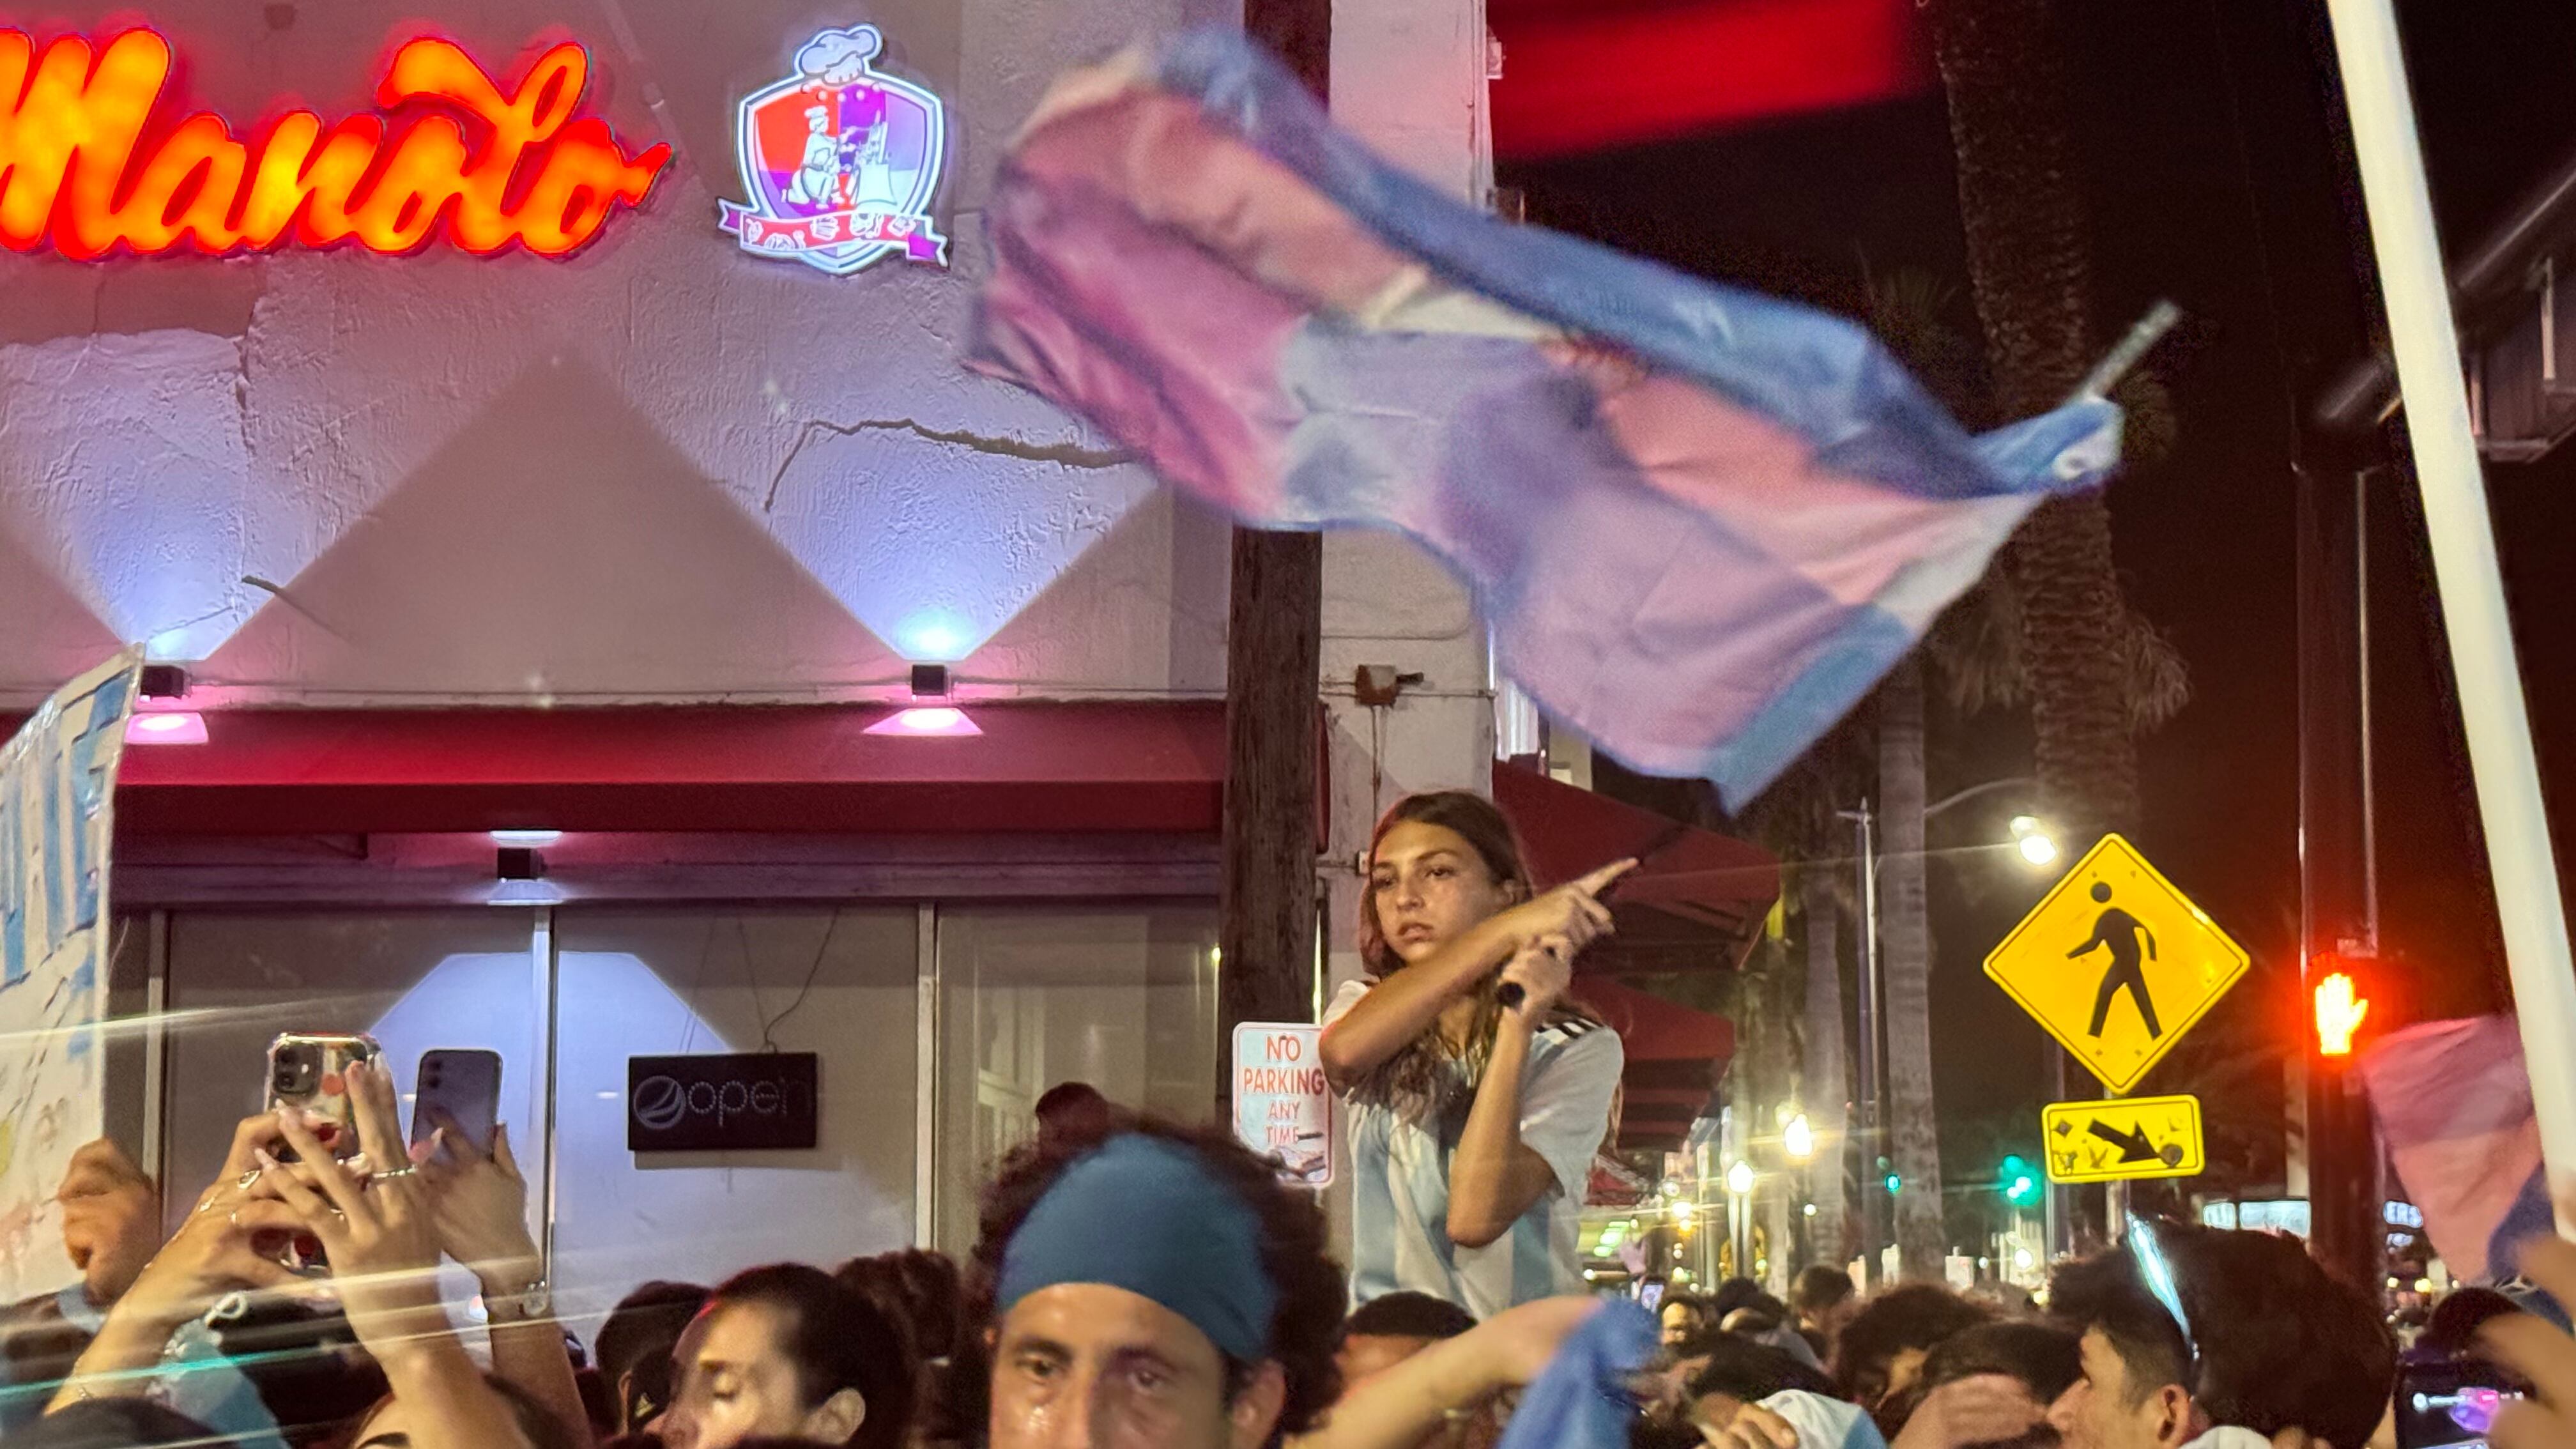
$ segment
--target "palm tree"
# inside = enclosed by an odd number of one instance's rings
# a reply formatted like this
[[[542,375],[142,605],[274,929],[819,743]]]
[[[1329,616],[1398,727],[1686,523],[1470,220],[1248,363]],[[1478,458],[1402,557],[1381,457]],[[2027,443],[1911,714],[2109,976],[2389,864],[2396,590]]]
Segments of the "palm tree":
[[[1810,1200],[1817,1208],[1809,1254],[1814,1260],[1839,1264],[1848,1257],[1845,1239],[1850,1207],[1845,1166],[1849,1089],[1845,1062],[1846,1030],[1841,982],[1838,873],[1823,863],[1796,866],[1805,961],[1800,1096],[1820,1151],[1808,1168]]]
[[[2092,360],[2091,271],[2053,0],[1930,0],[1938,60],[1948,97],[1972,289],[1985,338],[1997,405],[2005,416],[2027,416],[2056,404],[2080,381]],[[2094,829],[2128,827],[2138,815],[2136,764],[2123,678],[2123,642],[2129,620],[2113,564],[2108,510],[2099,492],[2055,499],[2034,511],[2012,545],[2007,563],[2018,585],[2040,789],[2052,813],[2082,839]]]
[[[1878,690],[1881,846],[1879,870],[1881,972],[1886,1040],[1889,1156],[1900,1186],[1894,1201],[1900,1277],[1911,1280],[1941,1278],[1944,1268],[1943,1200],[1932,1077],[1930,1004],[1933,957],[1925,879],[1925,699],[1921,665],[1910,656],[1893,670]]]

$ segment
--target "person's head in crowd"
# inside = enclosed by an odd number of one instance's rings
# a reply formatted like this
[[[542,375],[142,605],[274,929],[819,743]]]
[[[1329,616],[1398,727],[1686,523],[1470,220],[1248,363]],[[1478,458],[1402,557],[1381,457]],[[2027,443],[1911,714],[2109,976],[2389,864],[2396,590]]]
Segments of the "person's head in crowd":
[[[1066,1081],[1051,1087],[1038,1098],[1033,1107],[1039,1136],[1069,1134],[1087,1138],[1102,1135],[1107,1131],[1115,1114],[1115,1109],[1105,1096],[1088,1082]]]
[[[1707,1301],[1691,1294],[1667,1292],[1657,1308],[1661,1343],[1668,1348],[1678,1348],[1710,1323]]]
[[[483,1380],[507,1408],[528,1449],[578,1449],[569,1426],[524,1389],[496,1375],[486,1374]],[[428,1423],[421,1410],[395,1394],[388,1394],[362,1419],[347,1441],[351,1449],[407,1449],[416,1436],[423,1436]]]
[[[2130,1243],[2061,1269],[2052,1280],[2051,1312],[2081,1335],[2081,1377],[2049,1412],[2071,1449],[2173,1449],[2218,1426],[2238,1426],[2269,1437],[2294,1428],[2337,1449],[2364,1449],[2387,1408],[2395,1373],[2394,1345],[2370,1298],[2328,1275],[2295,1239],[2280,1235],[2141,1222],[2132,1226]],[[2151,1283],[2169,1279],[2177,1303],[2169,1308]]]
[[[1147,1118],[1098,1138],[1043,1137],[1012,1152],[985,1193],[968,1278],[966,1343],[987,1355],[986,1426],[990,1449],[1076,1444],[1134,1449],[1254,1449],[1310,1427],[1339,1394],[1334,1354],[1347,1300],[1342,1272],[1327,1254],[1324,1215],[1310,1196],[1280,1183],[1275,1164],[1250,1152],[1225,1131],[1181,1126]]]
[[[611,1398],[616,1433],[644,1430],[656,1422],[672,1401],[673,1354],[680,1336],[707,1301],[711,1290],[695,1284],[657,1280],[644,1283],[621,1299],[604,1320],[596,1336],[594,1356],[598,1373]]]
[[[1859,1307],[1855,1287],[1847,1271],[1826,1264],[1813,1264],[1801,1271],[1793,1284],[1789,1301],[1798,1318],[1800,1327],[1823,1338],[1828,1346],[1842,1327]]]
[[[878,1308],[815,1267],[783,1264],[749,1270],[719,1285],[683,1333],[674,1356],[675,1396],[659,1430],[671,1449],[731,1449],[746,1438],[770,1436],[865,1449],[901,1449],[912,1421],[915,1394],[913,1369],[899,1330]]]
[[[1706,1299],[1706,1318],[1713,1325],[1721,1325],[1727,1317],[1744,1308],[1759,1306],[1769,1298],[1757,1281],[1741,1276],[1724,1279]]]
[[[2048,1410],[2082,1377],[2080,1342],[2075,1333],[2054,1323],[2007,1319],[1966,1328],[1933,1348],[1923,1361],[1915,1383],[1887,1397],[1872,1416],[1892,1443],[1920,1408],[1943,1403],[1936,1396],[1943,1387],[1972,1379],[2009,1380],[1976,1390],[1988,1416],[2008,1411],[1998,1394],[2009,1396],[2009,1408],[2026,1426],[2017,1438],[1978,1442],[2025,1446],[2055,1446],[2061,1436],[2045,1421]]]
[[[1492,801],[1470,791],[1442,790],[1411,794],[1388,808],[1376,825],[1367,856],[1368,885],[1360,895],[1358,946],[1367,974],[1381,980],[1415,962],[1428,959],[1492,916],[1531,899],[1535,889],[1523,846],[1509,820]],[[1352,1088],[1353,1100],[1384,1106],[1465,1110],[1459,1095],[1479,1073],[1503,1017],[1499,974],[1488,974],[1475,989],[1473,1019],[1455,1042],[1445,1031],[1424,1031],[1361,1077]],[[1560,998],[1550,1021],[1597,1021],[1579,1002]],[[1472,1067],[1464,1078],[1456,1070],[1462,1058]]]
[[[1845,1325],[1834,1343],[1833,1372],[1846,1397],[1871,1410],[1913,1384],[1928,1353],[1957,1333],[1990,1320],[1993,1311],[1934,1284],[1906,1284],[1871,1298]]]
[[[835,1274],[844,1286],[867,1298],[899,1323],[914,1354],[926,1363],[944,1362],[955,1353],[961,1280],[957,1265],[946,1254],[922,1249],[902,1249],[846,1262]]]
[[[1384,1294],[1354,1309],[1342,1325],[1335,1358],[1343,1392],[1438,1341],[1457,1336],[1474,1327],[1476,1320],[1464,1309],[1432,1295],[1409,1291]]]
[[[1688,1420],[1713,1435],[1721,1434],[1744,1405],[1758,1402],[1782,1391],[1797,1390],[1829,1395],[1833,1387],[1823,1374],[1782,1350],[1723,1333],[1706,1345],[1706,1354],[1684,1388],[1683,1408]]]
[[[1919,1387],[1926,1392],[1952,1382],[1983,1375],[2002,1375],[2019,1381],[2039,1405],[2051,1405],[2082,1377],[2081,1347],[2078,1335],[2055,1323],[2007,1320],[1971,1326],[1933,1348],[1923,1361]]]
[[[2523,1310],[2514,1300],[2496,1289],[2479,1286],[2463,1286],[2447,1294],[2432,1308],[2415,1352],[2427,1356],[2448,1357],[2473,1350],[2477,1330],[2492,1319]]]

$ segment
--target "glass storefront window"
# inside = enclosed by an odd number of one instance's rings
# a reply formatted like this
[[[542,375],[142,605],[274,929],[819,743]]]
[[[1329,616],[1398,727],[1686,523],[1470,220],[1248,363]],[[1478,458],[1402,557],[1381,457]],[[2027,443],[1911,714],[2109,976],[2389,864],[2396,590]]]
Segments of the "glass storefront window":
[[[656,1277],[709,1284],[745,1267],[791,1259],[830,1268],[848,1258],[905,1247],[914,1231],[917,912],[910,906],[837,909],[557,910],[561,970],[554,1274],[559,1312],[586,1338],[620,1296]],[[763,1050],[764,1031],[778,1050],[820,1053],[817,1150],[636,1156],[626,1149],[628,1056]]]
[[[531,953],[534,913],[522,910],[182,913],[170,921],[164,1181],[164,1213],[174,1226],[221,1168],[239,1120],[263,1109],[266,1092],[265,1052],[281,1031],[365,1032],[378,1039],[405,1103],[406,1123],[418,1057],[430,1048],[479,1048],[499,1052],[503,1062],[501,1115],[532,1178],[542,1173],[545,1062],[542,1026],[545,983]],[[446,1286],[450,1298],[471,1297],[471,1280],[457,1273]],[[540,1206],[531,1193],[531,1230]]]
[[[938,1228],[934,1245],[962,1258],[976,1237],[976,1193],[1002,1155],[1034,1132],[1033,1103],[1050,1087],[1068,1081],[1088,1082],[1115,1103],[1194,1121],[1209,1117],[1216,1087],[1216,913],[1202,904],[1161,906],[960,906],[940,910],[937,936],[941,1005]]]
[[[279,1030],[368,1031],[382,1043],[407,1104],[419,1056],[429,1048],[490,1048],[504,1059],[503,1117],[531,1184],[531,1228],[540,1232],[551,1185],[554,1296],[563,1321],[587,1340],[617,1299],[650,1278],[711,1283],[750,1265],[790,1259],[824,1266],[921,1241],[961,1257],[973,1246],[977,1193],[1002,1155],[1032,1132],[1034,1100],[1059,1082],[1086,1081],[1122,1106],[1206,1121],[1216,1093],[1216,911],[1205,902],[1143,903],[488,908],[451,910],[180,911],[166,915],[167,1051],[160,1138],[172,1212],[181,1212],[220,1167],[236,1122],[263,1105],[265,1046]],[[628,1057],[762,1050],[820,1054],[819,1143],[814,1151],[634,1155],[626,1149]],[[921,1061],[924,990],[937,993],[936,1060]],[[451,1303],[471,1299],[472,1283],[459,1271],[446,1284]]]

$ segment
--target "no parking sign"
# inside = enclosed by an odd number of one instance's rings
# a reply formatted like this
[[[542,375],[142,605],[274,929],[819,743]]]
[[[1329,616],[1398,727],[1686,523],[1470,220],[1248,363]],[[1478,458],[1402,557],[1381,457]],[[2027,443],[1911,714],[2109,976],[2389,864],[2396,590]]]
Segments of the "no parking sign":
[[[1279,1159],[1285,1180],[1319,1188],[1332,1180],[1331,1095],[1319,1057],[1320,1027],[1312,1024],[1244,1022],[1237,1025],[1233,1040],[1233,1114],[1237,1138],[1255,1151]]]

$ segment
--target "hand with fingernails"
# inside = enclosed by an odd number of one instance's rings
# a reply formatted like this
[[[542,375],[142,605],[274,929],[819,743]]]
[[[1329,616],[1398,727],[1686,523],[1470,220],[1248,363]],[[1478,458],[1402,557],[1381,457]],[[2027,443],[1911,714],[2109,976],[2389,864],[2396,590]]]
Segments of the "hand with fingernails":
[[[118,1299],[51,1403],[56,1410],[83,1399],[142,1393],[153,1382],[145,1371],[158,1362],[173,1332],[236,1291],[266,1289],[293,1291],[306,1286],[293,1273],[258,1249],[259,1236],[292,1234],[301,1220],[283,1204],[260,1197],[254,1190],[259,1178],[258,1159],[279,1136],[277,1119],[265,1113],[239,1123],[222,1173],[202,1193],[176,1233],[151,1256]]]
[[[1569,982],[1573,958],[1595,939],[1614,933],[1610,907],[1599,898],[1612,884],[1639,864],[1634,858],[1609,864],[1500,913],[1495,920],[1518,944],[1503,968],[1498,998],[1503,1006],[1536,1020],[1561,995]],[[1544,994],[1537,988],[1554,984]],[[1542,993],[1546,1001],[1532,1005]]]
[[[94,1307],[108,1308],[132,1286],[160,1246],[159,1202],[155,1183],[109,1138],[99,1138],[76,1150],[56,1195],[62,1206],[64,1247],[73,1264],[82,1271],[85,1296]]]
[[[443,1251],[475,1274],[487,1299],[523,1292],[544,1275],[542,1253],[528,1228],[526,1214],[528,1186],[511,1150],[506,1125],[495,1127],[490,1153],[481,1152],[443,1111],[433,1107],[430,1112],[439,1125],[432,1137],[414,1148],[418,1169],[428,1185],[436,1229]]]
[[[441,1250],[429,1186],[411,1163],[398,1128],[392,1079],[380,1063],[358,1062],[344,1073],[362,1157],[345,1163],[335,1160],[300,1113],[282,1108],[276,1118],[278,1130],[300,1161],[287,1165],[262,1149],[256,1191],[289,1210],[303,1230],[321,1241],[331,1268],[332,1282],[354,1332],[379,1361],[406,1352],[424,1333],[446,1327],[435,1278]]]
[[[2497,1449],[2555,1449],[2576,1442],[2576,1339],[2535,1314],[2515,1313],[2488,1320],[2476,1333],[2477,1351],[2531,1384],[2535,1397],[2503,1408],[2487,1439]],[[2576,1306],[2576,1245],[2551,1235],[2525,1242],[2518,1259],[2521,1272],[2563,1305]]]

